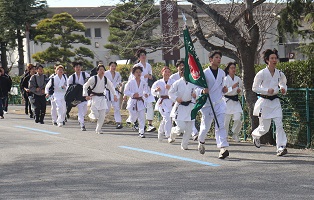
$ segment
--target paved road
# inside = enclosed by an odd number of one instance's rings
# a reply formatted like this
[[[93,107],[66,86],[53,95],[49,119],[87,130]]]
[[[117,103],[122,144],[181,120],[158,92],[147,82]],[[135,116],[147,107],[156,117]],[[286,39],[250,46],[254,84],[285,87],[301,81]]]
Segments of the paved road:
[[[80,131],[77,121],[71,120],[62,128],[50,125],[49,117],[44,125],[36,124],[25,115],[14,114],[12,107],[10,113],[5,115],[5,119],[0,121],[0,199],[133,199],[137,200],[146,199],[259,199],[314,199],[314,152],[308,150],[288,149],[289,153],[286,157],[276,157],[274,146],[263,146],[258,150],[250,142],[235,143],[231,142],[230,151],[230,158],[223,160],[217,159],[218,151],[215,147],[215,141],[210,139],[206,141],[206,155],[200,155],[197,150],[197,142],[190,141],[189,150],[185,151],[180,149],[181,137],[173,144],[169,144],[165,141],[157,143],[157,133],[148,133],[145,139],[138,138],[136,133],[129,128],[117,130],[112,126],[107,125],[103,127],[105,134],[99,135],[94,133],[95,123],[86,123],[88,131],[84,132]]]

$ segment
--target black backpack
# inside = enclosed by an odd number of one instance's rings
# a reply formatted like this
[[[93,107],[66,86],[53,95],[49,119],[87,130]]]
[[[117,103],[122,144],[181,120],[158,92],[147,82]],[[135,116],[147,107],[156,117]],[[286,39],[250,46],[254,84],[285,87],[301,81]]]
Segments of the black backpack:
[[[51,79],[52,84],[51,85],[49,89],[49,93],[48,91],[49,95],[53,95],[54,91],[54,77],[55,77],[54,75]],[[66,79],[67,81],[65,74],[63,74],[63,76],[66,82]]]

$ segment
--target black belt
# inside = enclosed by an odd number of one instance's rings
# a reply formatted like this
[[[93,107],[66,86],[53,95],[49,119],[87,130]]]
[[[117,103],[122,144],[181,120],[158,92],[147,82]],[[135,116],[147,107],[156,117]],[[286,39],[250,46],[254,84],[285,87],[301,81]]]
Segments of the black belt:
[[[260,96],[262,98],[266,99],[273,100],[277,98],[280,98],[276,95],[270,96],[258,94],[258,96]]]
[[[90,93],[96,96],[105,96],[104,93],[98,93],[92,92]]]
[[[193,102],[191,101],[182,101],[180,104],[180,105],[187,106],[191,103]]]
[[[229,99],[227,101],[230,99],[231,100],[235,101],[239,101],[238,96],[238,95],[231,96],[227,95],[223,96]]]

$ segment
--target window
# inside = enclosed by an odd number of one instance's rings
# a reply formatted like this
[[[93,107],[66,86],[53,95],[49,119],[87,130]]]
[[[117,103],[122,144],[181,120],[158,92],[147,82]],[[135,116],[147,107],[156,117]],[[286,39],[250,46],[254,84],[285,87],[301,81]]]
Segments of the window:
[[[85,32],[85,37],[91,38],[91,29],[89,28],[87,28]]]
[[[94,29],[95,33],[95,38],[101,38],[101,28],[96,28]]]

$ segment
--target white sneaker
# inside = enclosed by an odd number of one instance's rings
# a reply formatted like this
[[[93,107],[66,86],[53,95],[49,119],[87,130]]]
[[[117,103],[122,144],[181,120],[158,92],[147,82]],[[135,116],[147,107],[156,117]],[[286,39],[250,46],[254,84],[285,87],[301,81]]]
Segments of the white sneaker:
[[[58,123],[58,127],[62,127],[63,125],[63,123]]]
[[[282,156],[288,153],[287,149],[283,146],[280,146],[277,150],[277,156]]]
[[[172,143],[176,140],[174,138],[173,140],[170,136],[168,139],[168,143]]]
[[[187,145],[185,146],[186,145],[181,145],[181,149],[184,150],[188,150],[188,146]]]
[[[193,135],[195,136],[192,136],[193,141],[197,141],[198,139],[198,135]]]
[[[199,142],[198,146],[198,150],[200,153],[201,154],[205,154],[205,144]]]
[[[148,132],[152,132],[156,130],[156,128],[154,126],[148,125],[148,127],[146,131]]]
[[[260,148],[260,144],[261,146],[260,142],[260,138],[258,138],[252,135],[253,139],[253,141],[254,145],[258,148]]]
[[[223,148],[221,148],[219,154],[218,158],[221,159],[223,159],[229,156],[229,151],[227,149]]]

